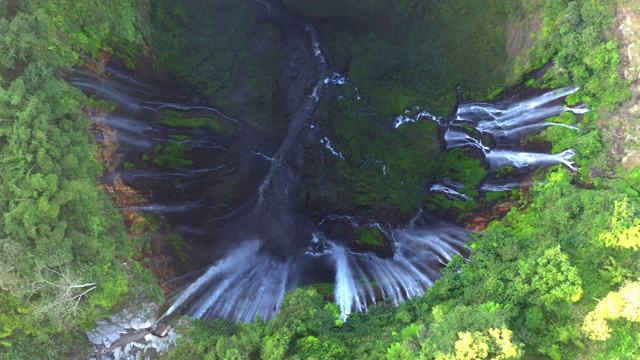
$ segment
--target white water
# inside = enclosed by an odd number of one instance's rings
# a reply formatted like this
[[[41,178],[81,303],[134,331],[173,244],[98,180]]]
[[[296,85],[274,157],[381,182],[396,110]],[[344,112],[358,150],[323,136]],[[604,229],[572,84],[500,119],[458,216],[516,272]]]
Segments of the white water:
[[[483,191],[492,192],[508,191],[511,190],[519,188],[523,186],[533,185],[535,183],[529,182],[510,182],[512,183],[500,184],[494,184],[486,183],[482,185],[480,189]]]
[[[407,122],[414,122],[423,117],[437,122],[444,130],[443,136],[447,149],[459,147],[468,147],[480,149],[491,169],[496,170],[503,166],[512,166],[516,168],[547,166],[562,164],[574,171],[578,170],[576,163],[571,160],[576,153],[570,149],[557,154],[537,153],[518,149],[520,141],[525,136],[536,133],[550,126],[560,126],[579,132],[579,127],[570,125],[546,121],[550,117],[556,116],[567,110],[576,114],[584,114],[590,110],[584,106],[570,107],[561,104],[560,99],[576,92],[579,87],[571,86],[550,91],[538,96],[520,101],[512,100],[505,100],[495,103],[473,102],[461,103],[451,120],[435,116],[424,111],[411,118],[407,116],[397,116],[395,124],[396,128]],[[445,183],[432,184],[430,191],[441,192],[451,199],[463,201],[470,200],[467,196],[455,190],[461,188]],[[519,187],[521,184],[514,183],[501,185],[485,184],[479,189],[485,191],[503,191]],[[482,135],[489,135],[493,140],[491,146],[483,142],[486,138]]]
[[[533,98],[517,102],[515,101],[508,104],[468,103],[460,104],[454,120],[449,124],[445,136],[448,148],[469,145],[480,148],[487,154],[488,148],[477,139],[472,137],[461,130],[462,125],[471,126],[481,133],[490,134],[496,142],[496,148],[517,145],[518,140],[527,135],[535,133],[549,126],[563,126],[577,131],[578,127],[545,121],[550,117],[558,115],[565,111],[572,111],[579,114],[589,110],[583,107],[569,108],[557,103],[558,100],[577,91],[578,87],[572,86],[554,90]]]
[[[449,198],[453,200],[464,201],[470,201],[471,199],[466,195],[461,193],[454,189],[443,184],[434,184],[430,189],[430,191],[435,192],[439,192],[443,193]]]
[[[571,94],[575,93],[579,88],[575,86],[571,86],[550,91],[542,95],[533,98],[520,101],[515,101],[507,106],[503,106],[486,103],[476,102],[460,104],[456,118],[457,121],[470,121],[482,119],[478,126],[478,130],[505,129],[510,129],[535,122],[561,113],[565,108],[561,105],[550,105],[554,101]]]
[[[193,105],[189,105],[178,103],[171,102],[153,101],[144,101],[140,103],[140,107],[146,109],[156,111],[164,109],[175,109],[185,111],[200,110],[205,111],[212,112],[220,116],[229,121],[234,123],[238,123],[237,120],[228,116],[216,108],[204,106]]]
[[[336,270],[335,295],[335,300],[341,309],[341,317],[344,321],[354,308],[357,311],[366,310],[366,298],[363,298],[354,278],[349,260],[347,256],[347,251],[344,247],[333,244],[333,251],[332,256],[335,262]]]
[[[175,109],[185,111],[203,111],[212,112],[237,125],[238,121],[232,118],[216,108],[197,104],[197,102],[206,99],[192,99],[176,94],[167,94],[151,92],[151,87],[131,79],[125,78],[128,84],[105,79],[98,76],[92,73],[79,70],[73,70],[73,75],[70,76],[68,81],[76,87],[101,96],[117,103],[119,107],[124,108],[131,114],[139,113],[144,110],[153,111],[159,111],[165,109]],[[189,100],[181,103],[174,101],[177,99],[182,99]],[[121,76],[117,73],[113,73],[119,76]]]
[[[342,159],[343,160],[345,160],[345,158],[342,154],[341,152],[337,151],[332,147],[329,139],[327,138],[329,137],[324,137],[320,142],[325,145],[326,148],[334,155]]]
[[[453,256],[467,249],[465,242],[470,240],[466,230],[441,222],[426,228],[412,228],[405,230],[395,230],[391,236],[394,242],[395,255],[391,258],[381,258],[373,254],[352,253],[347,248],[330,241],[321,241],[328,247],[321,251],[313,251],[291,260],[303,265],[307,259],[329,259],[333,264],[335,271],[335,300],[341,310],[341,318],[346,319],[352,311],[366,311],[370,304],[375,304],[378,299],[384,299],[396,305],[412,297],[424,295],[425,290],[439,277],[438,268],[450,261]],[[204,319],[222,317],[244,322],[253,321],[257,314],[266,320],[276,315],[286,291],[291,286],[290,279],[295,278],[300,269],[287,262],[279,261],[269,254],[261,251],[261,241],[247,241],[237,247],[179,294],[162,317],[166,317],[176,311],[185,309],[187,315]],[[312,246],[318,246],[321,242],[315,235],[311,240]]]
[[[576,153],[570,149],[557,154],[549,154],[522,152],[505,150],[494,150],[488,153],[486,158],[493,168],[499,168],[508,165],[520,168],[531,166],[535,167],[542,166],[548,166],[562,163],[574,171],[578,170],[577,166],[571,159]]]
[[[529,134],[535,133],[545,128],[552,126],[559,126],[578,131],[578,127],[573,126],[559,123],[549,122],[542,122],[528,125],[524,125],[507,130],[496,129],[491,131],[486,131],[492,134],[498,143],[498,144],[502,144],[511,142],[515,142],[520,139]]]
[[[157,204],[149,205],[126,207],[120,208],[121,211],[127,211],[134,210],[132,211],[150,212],[173,213],[181,213],[205,207],[205,205],[201,203],[197,202],[188,203],[176,205],[161,205]]]
[[[342,319],[346,319],[351,312],[366,310],[368,305],[376,302],[377,297],[371,284],[375,282],[376,288],[380,293],[381,298],[389,300],[396,305],[412,297],[423,295],[425,291],[439,276],[438,269],[440,264],[446,264],[456,254],[467,248],[465,242],[470,240],[467,232],[463,229],[441,222],[426,228],[419,229],[395,230],[392,236],[395,242],[395,254],[393,258],[381,258],[372,254],[359,254],[348,252],[344,247],[334,244],[330,256],[336,267],[335,294],[335,301],[340,306]]]
[[[442,124],[445,120],[441,117],[438,117],[426,111],[420,111],[416,116],[411,117],[404,115],[398,116],[395,118],[395,122],[394,127],[397,128],[406,123],[414,123],[424,117],[430,120],[436,121],[438,124]],[[409,112],[411,110],[407,110],[405,113]]]
[[[382,258],[371,253],[361,254],[351,252],[343,246],[327,241],[331,246],[281,259],[261,249],[262,241],[248,241],[240,244],[179,294],[163,317],[180,310],[193,317],[206,319],[220,317],[246,322],[255,320],[256,314],[267,320],[277,313],[286,291],[295,287],[294,279],[310,259],[330,261],[335,272],[335,299],[341,310],[341,318],[346,319],[352,311],[364,311],[378,300],[383,299],[396,305],[412,297],[421,295],[439,276],[438,269],[456,254],[466,250],[465,241],[470,240],[465,231],[443,223],[422,229],[393,230],[391,237],[394,243],[394,257]],[[497,168],[506,165],[518,167],[551,165],[561,163],[575,170],[575,164],[570,160],[574,153],[569,150],[559,154],[538,154],[502,148],[521,136],[551,126],[576,127],[545,122],[545,116],[556,115],[565,110],[581,113],[587,110],[579,107],[570,109],[550,103],[575,89],[565,89],[509,106],[476,103],[462,104],[455,119],[451,121],[422,111],[411,117],[405,115],[396,118],[396,127],[425,118],[445,127],[444,137],[448,148],[469,146],[481,149],[490,165]],[[102,94],[135,112],[168,108],[219,112],[214,108],[196,105],[184,105],[158,98],[146,102],[138,100],[117,86],[104,86],[79,78],[75,84]],[[159,142],[154,137],[158,129],[123,118],[112,117],[105,120],[108,125],[119,130],[118,139],[124,142],[136,142],[144,146]],[[163,205],[148,205],[122,210],[153,211],[173,214],[200,210],[205,204],[194,202],[169,206]],[[229,165],[222,165],[216,168],[191,170],[179,169],[167,174],[139,173],[130,168],[131,176],[158,178],[169,175],[186,178],[207,172],[214,172]],[[452,199],[464,201],[471,199],[458,191],[464,185],[445,180],[432,186],[431,191],[440,191]],[[493,136],[498,144],[492,148],[463,130],[463,124]],[[208,138],[183,141],[193,146],[221,148]],[[322,85],[343,85],[349,81],[345,77],[333,76],[322,81]],[[276,155],[271,157],[254,150],[248,156],[258,156],[276,164]],[[325,137],[323,143],[334,155],[344,159]],[[194,234],[208,234],[209,230],[185,228],[180,230]],[[319,81],[312,96],[318,96],[322,88]],[[229,216],[209,220],[215,221],[233,216],[234,210],[229,208]],[[485,185],[487,191],[494,191],[500,187]],[[275,155],[287,152],[286,143]],[[318,43],[314,43],[314,50],[320,58]],[[382,172],[386,177],[386,166],[381,163]]]
[[[208,149],[212,149],[225,150],[224,146],[217,144],[209,140],[197,139],[189,139],[178,141],[170,139],[169,142],[187,145],[192,148]]]
[[[405,116],[397,116],[395,126],[396,128],[407,122],[414,122],[423,117],[435,121],[445,128],[444,137],[447,149],[468,146],[481,150],[492,167],[496,168],[506,165],[514,166],[519,168],[530,166],[548,166],[561,163],[573,170],[577,170],[575,163],[569,160],[575,153],[571,150],[567,150],[559,154],[544,154],[513,150],[513,146],[518,146],[518,140],[527,135],[535,133],[549,126],[562,126],[573,130],[580,131],[576,126],[544,121],[550,117],[558,115],[565,111],[570,111],[576,114],[583,114],[590,110],[583,106],[571,108],[558,103],[558,100],[577,91],[579,87],[571,86],[550,91],[534,98],[518,101],[513,100],[495,104],[479,102],[461,103],[454,118],[448,124],[442,117],[437,117],[424,111],[412,118]],[[477,131],[481,134],[490,134],[496,143],[492,149],[483,143],[482,139],[473,136],[464,130],[464,126]],[[437,186],[432,191],[441,191],[452,196],[458,196],[450,190]]]
[[[451,260],[452,256],[466,250],[465,241],[471,240],[464,230],[442,223],[438,223],[427,228],[413,228],[393,231],[394,257],[382,258],[370,253],[360,254],[351,252],[345,247],[335,244],[321,252],[300,253],[282,260],[261,249],[262,242],[258,240],[248,241],[239,244],[178,295],[162,318],[181,310],[190,316],[206,319],[220,317],[246,322],[254,320],[257,314],[264,319],[272,318],[278,311],[286,290],[293,288],[292,278],[298,275],[300,265],[304,266],[309,258],[331,260],[335,270],[335,298],[341,310],[341,318],[346,319],[352,311],[363,311],[379,298],[397,305],[409,298],[421,295],[439,276],[439,267]],[[567,88],[510,106],[502,106],[479,103],[462,104],[455,119],[448,123],[446,119],[421,111],[413,117],[401,116],[396,118],[395,127],[425,118],[447,127],[445,138],[448,147],[470,146],[481,149],[492,166],[499,167],[506,164],[518,167],[548,165],[562,163],[575,170],[575,164],[570,160],[574,153],[569,150],[559,154],[537,154],[497,148],[490,148],[474,137],[464,132],[460,125],[465,124],[493,136],[500,146],[525,134],[537,131],[547,126],[570,126],[544,122],[545,117],[555,115],[565,110],[581,113],[589,110],[582,108],[569,109],[549,103],[572,92],[576,88]],[[214,112],[231,121],[236,122],[213,107],[177,103],[160,97],[147,101],[136,101],[124,91],[77,79],[75,85],[106,96],[135,112],[168,108]],[[295,136],[288,136],[273,158],[255,150],[249,155],[259,156],[273,163],[272,169],[260,189],[260,199],[274,171],[282,165],[282,155],[286,154]],[[184,212],[203,207],[199,202],[171,206],[151,205],[134,208],[141,211]],[[308,97],[317,102],[324,85],[343,85],[349,80],[342,76],[322,77]],[[431,191],[442,191],[448,196],[461,200],[470,200],[467,196],[457,191],[463,184],[442,183],[432,186]],[[320,62],[325,63],[315,29],[306,27],[312,42],[312,51]],[[133,124],[121,124],[121,129],[141,135],[149,129]],[[344,158],[325,137],[325,146],[335,155]],[[131,79],[127,79],[134,90],[146,94],[148,90],[134,89],[141,84]],[[304,122],[290,129],[291,135],[297,135]],[[206,229],[184,229],[192,233],[207,233]],[[300,107],[308,109],[314,105],[305,103]],[[382,172],[386,176],[386,166],[382,164]],[[219,168],[193,171],[215,171]],[[203,141],[202,146],[214,145]],[[231,211],[227,218],[235,214]]]
[[[471,136],[465,132],[457,128],[453,127],[448,127],[444,134],[445,143],[447,144],[447,149],[458,147],[469,146],[477,148],[481,150],[486,154],[490,149],[490,148],[484,145],[481,140],[475,138]]]
[[[334,73],[329,76],[325,78],[323,82],[324,82],[325,85],[338,86],[348,84],[352,85],[352,83],[347,77],[342,75],[338,73]],[[356,93],[356,99],[361,101],[361,97],[358,88],[354,86],[354,89]],[[344,95],[339,95],[338,99],[340,100],[344,99]]]
[[[134,119],[121,117],[113,115],[104,117],[94,116],[87,116],[95,123],[102,123],[112,128],[122,131],[131,133],[142,136],[148,136],[144,133],[149,131],[152,132],[160,133],[160,131],[150,126],[150,125],[138,122]]]
[[[261,241],[249,241],[240,245],[229,253],[225,258],[209,268],[206,272],[190,285],[174,300],[172,305],[163,315],[161,319],[188,305],[187,314],[196,318],[209,318],[222,317],[244,322],[254,321],[256,315],[260,315],[264,319],[269,319],[276,314],[283,299],[289,270],[287,263],[282,263],[260,253]]]

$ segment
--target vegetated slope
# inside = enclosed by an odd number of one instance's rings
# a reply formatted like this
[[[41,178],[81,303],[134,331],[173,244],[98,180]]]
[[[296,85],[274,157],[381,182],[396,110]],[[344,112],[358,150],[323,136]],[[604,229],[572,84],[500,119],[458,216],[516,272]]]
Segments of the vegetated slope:
[[[352,313],[345,323],[339,320],[337,306],[322,301],[314,289],[300,289],[287,296],[278,317],[265,323],[233,324],[221,321],[194,324],[187,341],[169,356],[176,359],[208,356],[214,358],[425,358],[429,359],[510,358],[635,358],[640,356],[640,331],[637,290],[640,273],[638,253],[640,242],[639,230],[640,170],[637,166],[619,167],[616,156],[609,157],[611,141],[601,142],[601,128],[610,129],[612,111],[618,125],[633,113],[631,101],[637,101],[638,93],[629,93],[629,85],[618,75],[620,59],[618,32],[614,31],[614,13],[639,11],[623,2],[607,1],[542,1],[526,3],[529,19],[541,23],[530,49],[528,63],[541,65],[553,57],[555,63],[542,79],[528,85],[553,87],[575,83],[583,88],[569,102],[583,101],[594,110],[585,116],[577,133],[561,127],[550,128],[537,137],[551,143],[553,153],[573,147],[581,171],[573,173],[559,166],[537,173],[532,180],[537,184],[524,193],[512,192],[519,204],[499,223],[493,223],[477,239],[468,263],[458,256],[442,272],[443,277],[422,297],[396,307],[380,303],[365,314]],[[393,18],[394,12],[375,13],[385,2],[345,2],[336,2],[360,10],[352,22],[354,27],[363,26],[357,16]],[[342,21],[355,13],[343,11],[338,14]],[[564,117],[555,122],[573,122],[576,118]],[[638,79],[629,79],[634,89]],[[292,7],[302,2],[290,1]]]
[[[0,210],[3,214],[0,223],[0,359],[81,357],[88,344],[80,328],[90,326],[99,316],[107,316],[115,307],[132,298],[134,286],[144,285],[142,292],[157,299],[159,294],[153,276],[132,259],[135,255],[122,225],[122,219],[97,185],[96,177],[101,174],[101,167],[92,156],[95,152],[88,121],[82,114],[88,99],[61,78],[67,68],[81,64],[78,53],[91,54],[95,57],[107,57],[117,53],[130,60],[144,52],[138,29],[135,1],[3,1],[0,5],[0,120]]]

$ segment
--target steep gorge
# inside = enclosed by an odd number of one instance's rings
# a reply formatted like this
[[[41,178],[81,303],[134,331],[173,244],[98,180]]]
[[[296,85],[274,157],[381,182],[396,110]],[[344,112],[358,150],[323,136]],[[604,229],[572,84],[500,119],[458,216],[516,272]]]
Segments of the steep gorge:
[[[98,120],[117,131],[119,151],[126,160],[118,177],[147,194],[148,205],[121,209],[159,214],[194,248],[205,263],[213,260],[214,264],[177,296],[163,317],[186,306],[186,313],[199,318],[227,317],[250,322],[257,314],[267,319],[275,315],[286,290],[323,281],[336,281],[335,299],[341,306],[344,319],[353,310],[364,309],[371,303],[388,298],[396,304],[411,296],[421,295],[438,276],[439,267],[449,261],[454,254],[467,252],[464,242],[471,240],[464,230],[437,220],[434,216],[420,210],[415,217],[408,208],[398,217],[394,206],[372,211],[351,206],[338,212],[308,196],[316,192],[300,175],[317,158],[325,158],[334,163],[347,160],[329,141],[334,136],[321,126],[328,123],[326,110],[316,111],[319,101],[325,109],[342,101],[361,102],[358,89],[346,100],[348,89],[341,96],[338,87],[353,86],[349,79],[336,73],[330,76],[317,31],[311,24],[291,17],[283,7],[275,3],[258,2],[257,9],[267,24],[274,20],[281,38],[271,45],[282,50],[279,80],[280,98],[287,99],[281,114],[286,114],[288,128],[273,132],[252,121],[250,112],[235,110],[241,117],[230,116],[206,95],[181,94],[166,86],[151,86],[121,72],[105,68],[111,80],[100,79],[88,73],[76,72],[70,76],[71,83],[117,104],[117,110]],[[487,171],[493,176],[504,168],[529,169],[561,163],[576,171],[571,150],[555,155],[535,153],[519,147],[520,139],[549,126],[563,126],[578,131],[573,126],[543,121],[566,110],[556,101],[576,91],[575,87],[552,92],[528,99],[526,91],[515,95],[524,99],[504,99],[494,104],[467,102],[458,103],[450,116],[436,116],[422,110],[395,118],[395,124],[382,132],[395,133],[400,128],[430,125],[423,142],[436,144],[431,153],[413,152],[413,156],[432,156],[442,150],[461,149],[454,156],[465,158],[467,149],[481,152],[486,162],[469,159],[468,168],[455,171],[477,171],[478,175],[468,184],[466,178],[448,178],[454,174],[437,169],[421,180],[426,188],[418,189],[418,197],[441,194],[450,202],[471,202],[479,194],[516,189],[522,185],[513,177],[483,181]],[[367,162],[377,163],[383,178],[389,178],[386,164],[371,158]],[[331,193],[344,191],[330,184],[315,183]],[[233,85],[228,96],[240,104],[248,98],[234,97]],[[375,289],[357,284],[376,283]],[[431,167],[444,160],[433,158]],[[573,112],[580,114],[588,110],[577,108]]]

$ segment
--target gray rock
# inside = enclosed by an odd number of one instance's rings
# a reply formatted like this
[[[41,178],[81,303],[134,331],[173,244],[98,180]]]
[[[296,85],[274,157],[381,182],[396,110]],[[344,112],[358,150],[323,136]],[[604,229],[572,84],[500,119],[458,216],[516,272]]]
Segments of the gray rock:
[[[97,333],[94,328],[94,330],[88,331],[87,330],[86,334],[90,342],[95,345],[101,345],[102,343],[102,339],[103,339],[102,335]]]
[[[96,345],[104,344],[105,347],[110,347],[113,342],[120,337],[120,334],[125,332],[124,328],[115,324],[102,320],[99,321],[99,326],[92,330],[85,332],[90,342]]]
[[[113,350],[113,354],[114,358],[119,359],[121,358],[123,350],[122,347],[117,347],[117,348]]]
[[[114,315],[111,318],[111,322],[123,328],[123,329],[127,329],[131,328],[129,320],[123,313],[118,314]]]
[[[106,350],[125,333],[147,329],[153,326],[157,317],[158,305],[152,302],[148,303],[140,303],[123,310],[107,319],[101,319],[96,322],[97,327],[85,333],[89,341],[98,347],[96,350],[103,346]],[[167,353],[177,342],[179,335],[169,327],[163,333],[163,337],[157,337],[151,334],[145,335],[144,339],[115,348],[109,356],[113,356],[116,359],[128,359],[135,360],[141,357],[143,358],[149,355],[154,358],[159,354]]]
[[[167,353],[177,342],[180,336],[179,334],[172,329],[167,331],[165,336],[160,338],[156,337],[154,343],[153,341],[153,346],[159,354]]]
[[[126,332],[124,328],[120,326],[113,324],[109,327],[106,330],[105,335],[108,340],[112,342],[116,341],[120,336],[121,334]]]
[[[167,326],[161,334],[161,337],[164,337],[168,335],[170,331],[174,330],[172,326]]]
[[[131,328],[135,330],[146,329],[152,326],[154,322],[155,318],[149,318],[135,317],[130,320],[129,325]]]

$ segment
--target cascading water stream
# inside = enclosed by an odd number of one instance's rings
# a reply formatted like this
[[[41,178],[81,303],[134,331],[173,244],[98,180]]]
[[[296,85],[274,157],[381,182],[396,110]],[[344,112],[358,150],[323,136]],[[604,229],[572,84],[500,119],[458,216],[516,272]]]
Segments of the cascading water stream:
[[[494,104],[476,102],[462,103],[452,120],[446,125],[447,131],[456,134],[462,133],[473,139],[462,145],[457,145],[458,138],[463,136],[451,136],[451,144],[445,136],[448,148],[467,145],[476,146],[486,154],[491,151],[476,139],[463,132],[463,126],[472,127],[480,133],[490,134],[496,142],[495,149],[517,146],[517,141],[526,135],[534,133],[548,126],[564,126],[578,131],[577,127],[544,121],[550,117],[555,116],[565,111],[574,111],[578,113],[583,113],[585,109],[577,108],[573,109],[557,104],[557,100],[574,93],[579,89],[575,86],[550,91],[534,98],[518,102],[511,102],[503,101],[502,103]]]
[[[577,172],[577,165],[571,160],[575,153],[571,148],[557,154],[535,153],[519,148],[519,142],[524,136],[538,132],[547,127],[560,126],[579,131],[578,127],[564,124],[545,121],[551,117],[556,116],[565,111],[582,114],[590,110],[582,106],[571,108],[563,105],[558,101],[577,91],[579,87],[572,86],[549,91],[538,96],[520,101],[509,99],[500,101],[494,104],[483,102],[466,102],[460,104],[455,114],[448,119],[444,117],[436,117],[423,111],[413,118],[401,117],[396,118],[396,127],[407,122],[414,122],[423,117],[436,121],[444,130],[444,140],[447,149],[459,147],[469,147],[479,149],[492,170],[496,170],[504,166],[511,166],[515,168],[530,168],[563,164],[572,170]],[[432,186],[431,191],[441,192],[451,199],[463,201],[472,200],[467,196],[457,191],[461,186],[450,186],[441,181]],[[517,187],[521,184],[508,184],[504,185],[484,184],[478,190],[487,191],[498,191],[509,190]],[[490,146],[483,143],[483,135],[489,135],[494,143]]]
[[[570,160],[575,155],[574,151],[569,149],[557,154],[544,154],[503,150],[494,150],[488,153],[486,158],[493,168],[499,168],[503,166],[513,166],[517,168],[529,167],[548,166],[560,163],[564,164],[572,170],[577,172],[577,167],[575,163]]]
[[[456,200],[467,201],[472,200],[466,195],[461,193],[454,189],[455,188],[461,189],[464,186],[461,184],[457,184],[453,186],[446,184],[441,183],[433,184],[429,191],[436,192],[440,192],[445,194],[449,199]]]
[[[367,309],[368,304],[375,303],[376,299],[373,283],[381,298],[388,299],[396,305],[414,296],[421,296],[434,281],[438,279],[440,266],[449,262],[455,254],[459,254],[468,250],[466,243],[471,240],[466,230],[443,222],[438,222],[429,226],[417,228],[413,227],[402,230],[393,230],[392,237],[395,249],[393,258],[381,258],[373,254],[353,254],[342,246],[330,243],[331,249],[326,256],[330,257],[336,268],[335,289],[335,300],[341,309],[341,317],[345,320],[352,311],[362,311]]]

